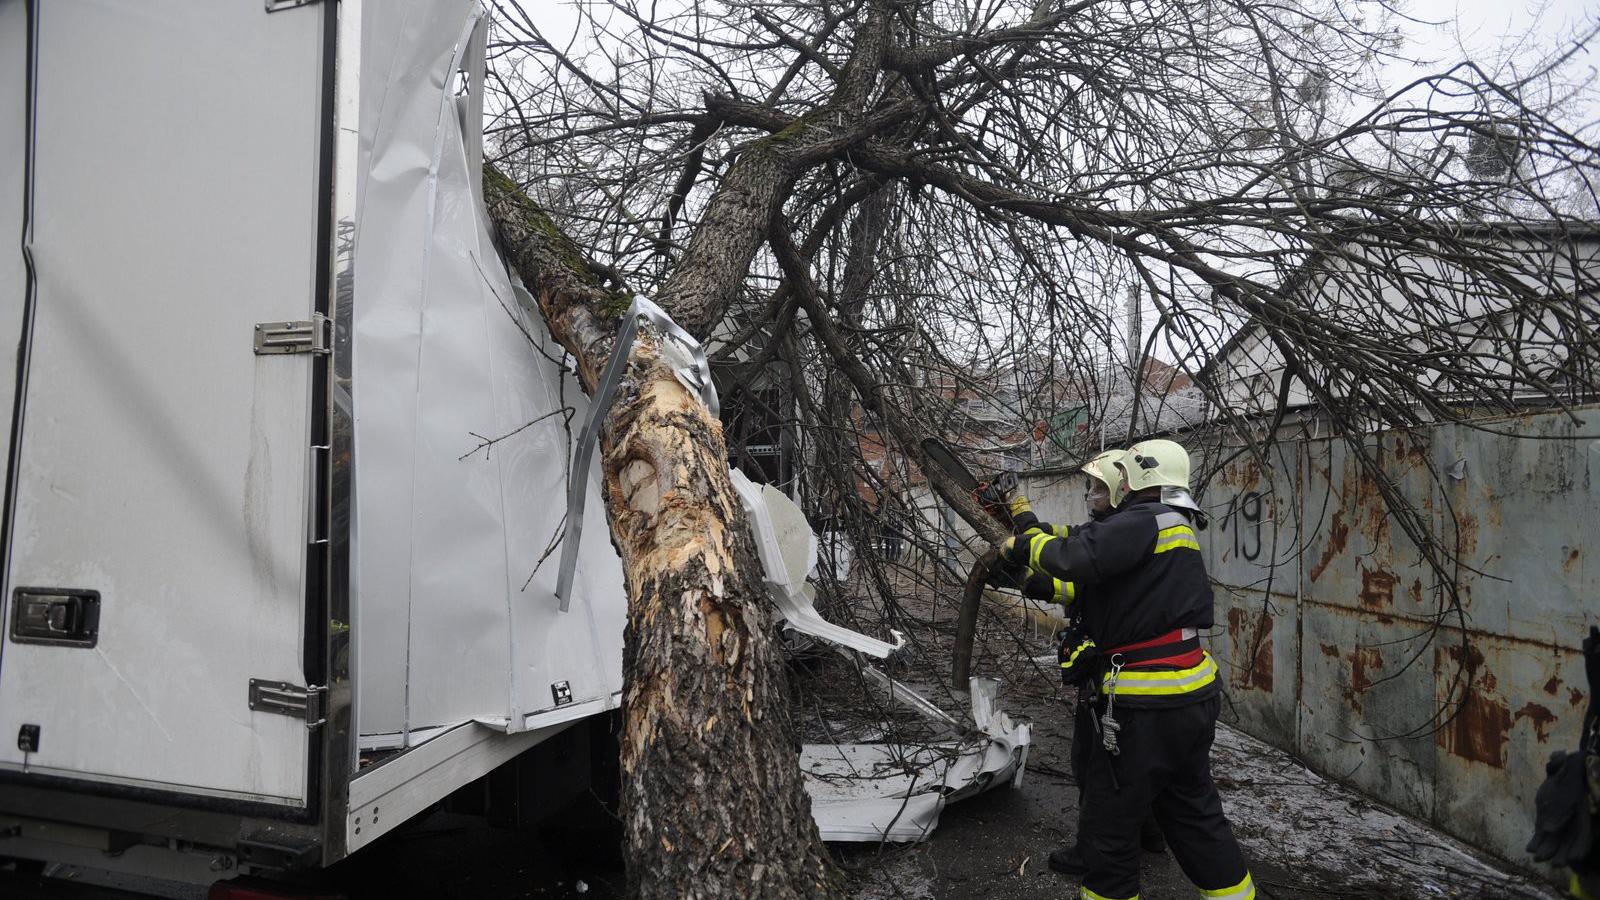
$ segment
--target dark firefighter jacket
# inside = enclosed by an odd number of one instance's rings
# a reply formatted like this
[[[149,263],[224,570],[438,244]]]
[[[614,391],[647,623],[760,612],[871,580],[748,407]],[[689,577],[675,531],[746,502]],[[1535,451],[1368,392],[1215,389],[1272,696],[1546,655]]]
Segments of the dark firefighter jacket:
[[[1136,500],[1118,509],[1115,515],[1071,529],[1066,537],[1036,531],[1028,536],[1028,562],[1032,568],[1074,586],[1084,627],[1103,652],[1157,638],[1179,629],[1205,630],[1213,626],[1213,596],[1192,522],[1184,512],[1152,500]],[[1218,693],[1216,663],[1205,653],[1198,664],[1181,669],[1124,668],[1117,685],[1117,703],[1135,706],[1172,706],[1206,699]]]
[[[1059,604],[1066,608],[1069,618],[1077,618],[1075,602],[1080,596],[1077,585],[1022,566],[1021,584],[1023,593],[1030,598]],[[1030,510],[1013,517],[1014,533],[1024,542],[1034,535],[1042,533],[1064,538],[1081,526],[1055,525],[1042,521]],[[1117,512],[1114,508],[1101,512],[1091,512],[1091,521],[1101,521]]]

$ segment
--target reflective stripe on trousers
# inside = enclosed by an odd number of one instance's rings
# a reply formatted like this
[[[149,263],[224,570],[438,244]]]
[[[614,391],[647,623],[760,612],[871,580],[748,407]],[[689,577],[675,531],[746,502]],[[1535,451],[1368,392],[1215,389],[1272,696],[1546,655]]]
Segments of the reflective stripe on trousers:
[[[1080,887],[1079,900],[1139,900],[1139,895],[1135,894],[1130,897],[1125,898],[1117,897],[1110,897],[1098,893],[1091,890],[1086,887]]]
[[[1212,900],[1254,900],[1256,893],[1251,875],[1247,872],[1243,880],[1233,886],[1217,889],[1200,889],[1201,896]]]

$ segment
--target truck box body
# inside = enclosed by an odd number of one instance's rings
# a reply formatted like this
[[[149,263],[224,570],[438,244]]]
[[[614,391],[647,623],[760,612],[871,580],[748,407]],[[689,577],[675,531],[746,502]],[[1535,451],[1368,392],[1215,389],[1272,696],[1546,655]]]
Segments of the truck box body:
[[[574,602],[563,614],[554,596],[556,563],[536,564],[562,530],[572,419],[586,415],[587,401],[493,246],[480,195],[485,16],[473,0],[218,3],[200,0],[52,3],[0,0],[0,230],[8,236],[0,253],[0,392],[10,413],[0,633],[0,819],[17,824],[0,854],[163,871],[155,845],[226,857],[241,869],[328,864],[572,723],[618,706],[625,599],[620,567],[603,526],[584,530]],[[69,824],[138,850],[112,856],[51,842]],[[603,518],[596,471],[588,472],[590,517]]]

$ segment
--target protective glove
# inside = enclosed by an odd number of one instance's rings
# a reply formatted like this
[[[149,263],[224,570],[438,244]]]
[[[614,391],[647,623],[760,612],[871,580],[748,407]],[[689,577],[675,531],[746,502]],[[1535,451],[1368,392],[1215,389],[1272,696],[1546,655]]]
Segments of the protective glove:
[[[1006,563],[1015,566],[1027,566],[1029,554],[1029,537],[1013,535],[1007,538],[995,547],[998,558]]]
[[[1556,751],[1546,766],[1547,778],[1537,791],[1535,801],[1535,834],[1525,849],[1538,861],[1558,866],[1568,866],[1588,855],[1593,836],[1585,787],[1583,755]]]
[[[1025,565],[1019,566],[1002,559],[998,559],[995,563],[988,568],[985,579],[985,583],[992,587],[1009,590],[1017,590],[1022,589],[1030,574],[1030,570]]]
[[[1008,507],[1014,519],[1025,514],[1032,515],[1032,510],[1031,505],[1026,495],[1019,491],[1013,493],[1008,502]]]
[[[1074,598],[1075,592],[1071,583],[1065,582],[1043,573],[1031,572],[1022,583],[1021,591],[1024,596],[1040,601],[1069,606]]]

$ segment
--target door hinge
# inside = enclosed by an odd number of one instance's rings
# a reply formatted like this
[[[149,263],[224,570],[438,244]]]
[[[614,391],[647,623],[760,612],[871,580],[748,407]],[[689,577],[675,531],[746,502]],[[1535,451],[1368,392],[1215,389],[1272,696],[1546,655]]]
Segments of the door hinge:
[[[249,682],[249,708],[253,711],[259,711],[305,719],[308,728],[319,726],[324,723],[323,700],[327,687],[313,685],[304,687],[284,682],[252,678]]]
[[[255,355],[298,354],[303,353],[326,354],[331,350],[332,338],[331,322],[324,314],[316,313],[311,320],[260,323],[254,326],[254,351]]]

